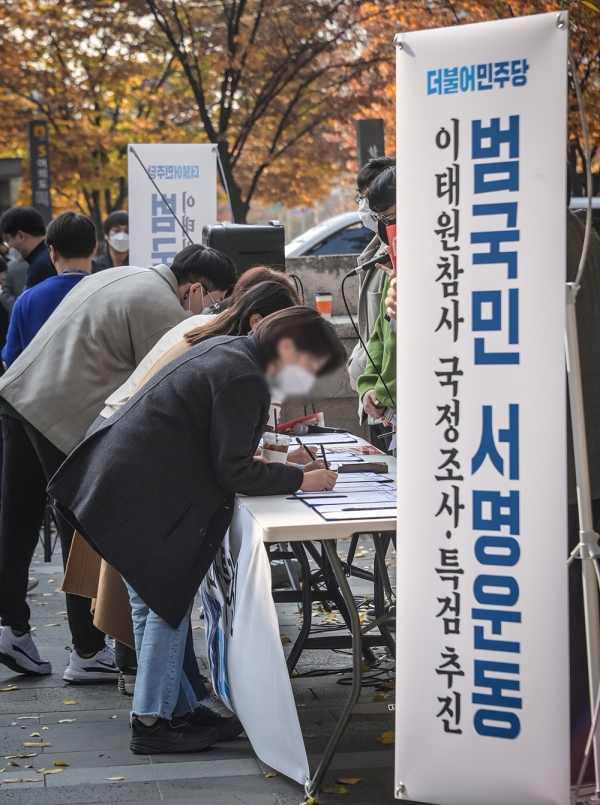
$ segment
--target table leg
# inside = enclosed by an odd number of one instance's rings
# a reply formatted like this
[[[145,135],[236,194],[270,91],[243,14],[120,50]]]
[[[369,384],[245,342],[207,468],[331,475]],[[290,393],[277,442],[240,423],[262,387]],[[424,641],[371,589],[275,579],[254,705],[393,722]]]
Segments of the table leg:
[[[385,615],[385,602],[384,589],[391,609],[392,603],[395,599],[386,565],[386,553],[390,540],[388,535],[374,534],[373,539],[376,555],[374,566],[374,594],[375,612],[376,620]],[[384,619],[378,626],[380,632],[388,648],[394,657],[396,647],[394,638],[386,621]]]
[[[312,624],[312,608],[311,579],[310,566],[302,543],[291,543],[290,546],[300,564],[302,576],[302,595],[303,621],[300,632],[287,659],[287,665],[288,671],[291,675],[303,650],[310,633]]]
[[[348,612],[352,637],[352,654],[353,676],[350,696],[345,706],[314,775],[307,783],[305,789],[307,797],[316,797],[320,785],[326,773],[350,718],[354,707],[359,697],[362,683],[362,638],[359,613],[352,593],[336,550],[336,543],[332,540],[327,540],[322,543],[332,568],[342,596],[346,605]]]

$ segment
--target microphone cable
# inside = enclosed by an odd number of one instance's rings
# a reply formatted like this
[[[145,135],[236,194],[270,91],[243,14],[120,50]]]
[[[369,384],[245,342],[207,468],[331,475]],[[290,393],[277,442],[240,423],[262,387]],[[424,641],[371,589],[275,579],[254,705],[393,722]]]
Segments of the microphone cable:
[[[359,341],[373,367],[393,404],[394,411],[396,411],[396,402],[387,385],[379,369],[373,360],[365,343],[360,333],[357,325],[350,311],[345,292],[345,282],[352,276],[356,276],[355,269],[353,269],[345,275],[342,281],[341,288],[342,297],[346,310]]]

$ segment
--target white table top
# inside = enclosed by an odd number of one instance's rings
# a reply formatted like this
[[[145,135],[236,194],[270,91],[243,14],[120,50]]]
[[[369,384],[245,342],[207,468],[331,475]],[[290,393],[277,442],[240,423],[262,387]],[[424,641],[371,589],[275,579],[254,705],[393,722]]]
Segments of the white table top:
[[[271,543],[309,540],[346,539],[359,532],[365,533],[396,530],[396,518],[362,519],[328,522],[302,501],[289,496],[246,497],[240,496],[237,501],[245,508],[262,530],[263,541]],[[388,475],[396,481],[396,458],[389,456],[381,456],[381,460],[385,461],[389,468]],[[367,458],[377,460],[378,456],[370,456]]]

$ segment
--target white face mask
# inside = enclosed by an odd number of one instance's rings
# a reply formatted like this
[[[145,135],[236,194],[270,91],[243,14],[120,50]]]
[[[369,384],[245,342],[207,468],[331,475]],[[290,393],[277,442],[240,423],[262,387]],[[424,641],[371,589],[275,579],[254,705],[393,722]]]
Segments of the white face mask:
[[[270,384],[272,396],[279,401],[283,401],[290,396],[305,396],[309,394],[315,382],[315,376],[297,364],[287,364],[271,379]]]
[[[8,253],[12,258],[13,260],[21,262],[24,259],[22,255],[18,250],[13,247],[9,247]]]
[[[358,207],[359,217],[364,226],[374,232],[377,232],[377,221],[373,219],[367,198],[365,197],[360,200]]]
[[[129,248],[129,234],[125,232],[119,232],[109,237],[109,243],[112,248],[116,251],[122,253],[128,252]]]

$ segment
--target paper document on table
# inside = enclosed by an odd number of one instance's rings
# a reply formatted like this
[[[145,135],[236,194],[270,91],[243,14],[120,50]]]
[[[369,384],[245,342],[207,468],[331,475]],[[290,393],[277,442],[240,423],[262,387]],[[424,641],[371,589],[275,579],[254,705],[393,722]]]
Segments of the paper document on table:
[[[302,443],[309,445],[329,444],[348,443],[357,443],[358,439],[350,434],[337,434],[333,433],[317,434],[312,433],[302,437]]]
[[[357,510],[356,508],[346,509],[335,509],[331,511],[322,511],[316,510],[319,515],[326,521],[358,520],[362,521],[371,519],[392,520],[396,520],[396,508],[375,507],[364,510]]]
[[[314,506],[323,505],[327,500],[336,505],[343,506],[358,504],[377,503],[385,503],[393,507],[396,503],[396,490],[394,489],[389,492],[375,489],[371,491],[347,492],[339,491],[314,493],[302,498],[309,505]]]
[[[385,484],[390,483],[394,480],[389,476],[368,471],[367,472],[345,473],[339,476],[334,489],[346,484],[358,483],[362,484],[366,483],[373,484]]]

